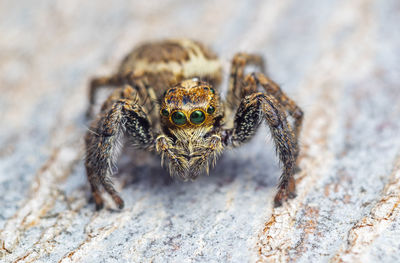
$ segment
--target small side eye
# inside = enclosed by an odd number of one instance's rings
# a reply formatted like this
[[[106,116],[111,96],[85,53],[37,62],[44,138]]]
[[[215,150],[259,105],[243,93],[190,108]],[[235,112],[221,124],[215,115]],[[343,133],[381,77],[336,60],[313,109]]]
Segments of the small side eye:
[[[163,109],[162,108],[161,113],[163,116],[168,116],[169,115],[169,111],[167,109]]]
[[[174,124],[179,125],[183,125],[185,124],[187,120],[186,121],[186,117],[184,113],[180,111],[177,111],[172,114],[171,118]]]
[[[207,109],[207,113],[209,114],[213,114],[215,112],[215,108],[214,107],[210,105]]]

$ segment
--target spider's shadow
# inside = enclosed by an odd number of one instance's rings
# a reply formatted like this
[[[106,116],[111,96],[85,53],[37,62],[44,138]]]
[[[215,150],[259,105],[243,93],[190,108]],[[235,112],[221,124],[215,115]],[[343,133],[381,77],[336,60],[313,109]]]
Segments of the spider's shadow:
[[[259,188],[265,188],[273,186],[277,184],[279,174],[276,163],[277,161],[272,150],[267,150],[267,153],[259,150],[254,153],[253,149],[256,144],[252,143],[243,149],[236,150],[232,152],[227,152],[218,159],[215,167],[210,170],[210,176],[202,175],[194,182],[184,182],[175,178],[171,178],[166,168],[161,167],[160,157],[151,153],[133,149],[125,148],[121,156],[123,156],[118,163],[118,167],[119,171],[116,180],[121,180],[123,184],[123,189],[128,188],[132,185],[137,184],[150,190],[158,191],[163,187],[172,187],[182,190],[198,180],[202,182],[205,176],[204,183],[214,185],[221,187],[229,184],[236,180],[243,184],[250,182],[254,183]]]

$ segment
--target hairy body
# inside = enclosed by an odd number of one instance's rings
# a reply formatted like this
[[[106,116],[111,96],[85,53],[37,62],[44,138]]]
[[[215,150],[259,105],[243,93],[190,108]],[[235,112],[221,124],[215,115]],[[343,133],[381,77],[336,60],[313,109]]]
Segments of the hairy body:
[[[217,158],[226,147],[237,147],[246,142],[254,135],[260,124],[264,121],[269,125],[283,169],[278,192],[275,198],[275,205],[279,206],[282,201],[295,196],[295,183],[293,178],[298,152],[298,140],[303,114],[300,108],[282,92],[278,85],[263,74],[263,59],[257,55],[239,53],[233,58],[226,102],[221,100],[218,89],[222,76],[221,64],[213,52],[198,42],[186,39],[146,43],[136,48],[123,60],[116,74],[108,77],[93,78],[90,87],[88,116],[91,116],[96,93],[100,87],[108,87],[116,89],[103,104],[86,137],[87,154],[85,163],[88,177],[97,209],[104,207],[100,191],[101,186],[110,194],[119,207],[123,208],[123,201],[113,187],[110,177],[117,158],[123,137],[127,138],[131,145],[159,153],[167,164],[171,175],[185,180],[194,179],[204,172],[208,173],[210,165],[215,163]],[[260,67],[261,72],[244,75],[245,68],[249,63]],[[288,122],[286,112],[294,118],[293,126]]]

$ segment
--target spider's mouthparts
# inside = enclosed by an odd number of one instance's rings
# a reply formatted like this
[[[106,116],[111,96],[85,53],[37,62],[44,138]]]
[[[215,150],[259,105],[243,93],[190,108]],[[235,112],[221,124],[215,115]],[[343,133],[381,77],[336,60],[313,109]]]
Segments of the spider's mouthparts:
[[[210,160],[202,155],[197,153],[186,153],[184,154],[182,153],[178,155],[177,154],[175,159],[168,159],[168,163],[169,171],[171,176],[179,178],[185,181],[189,180],[194,180],[199,176],[204,173],[208,174],[209,168]]]
[[[182,154],[181,156],[187,159],[188,161],[192,159],[192,158],[201,157],[201,155],[197,154]]]

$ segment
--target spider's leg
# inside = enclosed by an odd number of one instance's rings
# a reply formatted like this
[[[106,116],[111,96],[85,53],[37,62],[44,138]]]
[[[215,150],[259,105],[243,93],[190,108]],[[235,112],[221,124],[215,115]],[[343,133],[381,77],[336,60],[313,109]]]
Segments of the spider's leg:
[[[282,91],[278,84],[273,81],[262,73],[255,73],[251,75],[251,79],[253,79],[263,87],[267,94],[274,96],[278,101],[281,106],[285,109],[294,120],[294,134],[297,142],[299,135],[303,119],[303,112],[299,106],[290,98]]]
[[[96,95],[99,89],[102,88],[107,87],[115,89],[125,84],[131,85],[134,89],[138,91],[139,95],[144,99],[144,105],[145,103],[148,110],[153,107],[152,100],[154,100],[154,96],[153,93],[149,94],[149,91],[153,89],[146,86],[147,80],[145,76],[136,76],[131,72],[121,74],[117,74],[107,77],[100,77],[92,79],[89,88],[89,106],[86,115],[89,119],[93,114],[93,107],[96,101]]]
[[[124,83],[124,77],[118,74],[114,75],[105,77],[101,77],[93,78],[90,83],[89,88],[89,106],[86,113],[87,118],[92,117],[93,113],[93,107],[96,101],[96,95],[99,89],[105,87],[109,87],[116,88]]]
[[[94,121],[85,138],[86,146],[86,158],[85,163],[87,174],[92,190],[97,210],[103,207],[103,201],[100,194],[99,188],[102,187],[109,193],[120,209],[125,204],[114,188],[110,176],[121,147],[121,142],[124,135],[129,135],[129,139],[137,146],[143,148],[151,146],[153,141],[153,136],[150,127],[150,123],[145,112],[139,104],[137,93],[132,87],[129,86],[116,90],[103,105],[102,112],[97,120]]]
[[[294,120],[294,136],[297,143],[298,140],[303,118],[303,112],[292,99],[291,99],[282,91],[278,85],[264,74],[259,72],[245,75],[245,67],[252,64],[260,67],[260,72],[264,72],[264,62],[261,56],[252,54],[239,53],[234,56],[232,61],[231,72],[229,87],[229,92],[227,97],[228,111],[233,112],[234,109],[238,107],[240,99],[252,93],[257,92],[258,84],[262,86],[266,93],[275,97],[283,108]],[[297,151],[296,156],[299,155]]]
[[[238,53],[233,57],[231,64],[231,68],[229,82],[229,86],[227,100],[228,105],[231,111],[237,108],[240,103],[241,98],[253,92],[243,90],[246,85],[245,76],[245,70],[246,66],[250,65],[254,65],[260,68],[261,71],[264,71],[264,62],[263,58],[259,55],[256,54]]]
[[[252,137],[263,120],[269,125],[279,158],[283,165],[283,172],[280,178],[279,189],[275,199],[275,206],[280,206],[283,200],[295,197],[295,182],[293,177],[295,164],[296,160],[297,144],[290,126],[287,121],[285,112],[280,106],[277,100],[272,96],[259,92],[247,96],[242,99],[235,117],[233,129],[226,131],[224,141],[228,145],[230,144],[236,147],[246,142]]]

